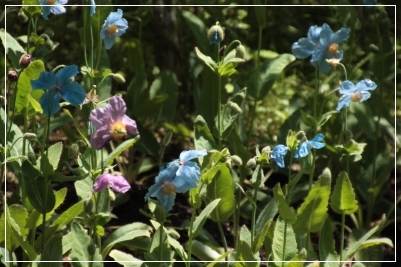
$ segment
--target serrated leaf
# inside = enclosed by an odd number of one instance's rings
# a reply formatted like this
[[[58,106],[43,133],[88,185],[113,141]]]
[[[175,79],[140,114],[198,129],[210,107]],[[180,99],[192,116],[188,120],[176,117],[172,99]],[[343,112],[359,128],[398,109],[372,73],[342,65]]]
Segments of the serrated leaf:
[[[257,253],[263,245],[265,238],[265,237],[268,233],[269,229],[271,225],[272,220],[270,219],[263,227],[261,231],[255,235],[255,236],[252,249],[253,253]],[[272,202],[274,202],[273,200]]]
[[[312,188],[302,205],[298,208],[297,213],[297,220],[294,224],[294,230],[297,235],[301,235],[308,232],[315,232],[319,230],[323,224],[326,219],[327,215],[329,197],[330,193],[331,175],[330,170],[326,168],[320,178],[315,184]]]
[[[256,77],[256,72],[253,73],[247,83],[248,93],[249,95],[258,100],[262,100],[267,94],[285,67],[293,61],[295,60],[295,56],[291,54],[281,54],[275,58],[267,60],[260,65],[259,78],[259,89],[257,88]]]
[[[274,188],[274,197],[276,201],[280,216],[288,223],[292,225],[293,224],[294,224],[296,220],[296,216],[287,203],[285,199],[279,183],[278,182]]]
[[[333,192],[330,198],[330,206],[336,213],[349,215],[354,213],[358,208],[358,202],[357,202],[354,190],[346,172],[342,172],[337,179],[334,188]]]
[[[194,238],[199,235],[200,231],[202,228],[208,217],[213,211],[218,204],[220,200],[221,199],[215,199],[215,200],[211,202],[206,206],[195,220],[193,224],[192,234],[193,238]]]
[[[114,159],[116,158],[127,149],[134,145],[140,138],[140,137],[138,134],[135,138],[127,140],[122,143],[109,154],[103,161],[103,163],[100,163],[98,166],[99,169],[103,167],[101,166],[105,166],[112,165]]]
[[[28,241],[24,240],[24,238],[13,228],[9,228],[10,233],[12,233],[12,238],[15,238],[24,251],[28,256],[29,260],[32,261],[36,260],[37,256],[36,252],[35,251]]]
[[[240,239],[240,241],[236,248],[236,254],[235,261],[236,259],[235,266],[236,267],[257,267],[258,265],[257,260],[254,255],[248,243]]]
[[[168,239],[167,234],[163,229],[163,227],[159,227],[154,234],[150,245],[148,250],[145,254],[145,259],[148,261],[163,261],[166,263],[166,267],[168,266],[172,266],[172,264],[171,260],[173,259],[174,253],[174,252],[170,250],[168,243]],[[154,262],[156,263],[148,262],[147,265],[151,267],[155,266],[156,267],[160,266],[160,263]],[[161,234],[160,231],[164,231]]]
[[[29,231],[29,229],[25,228],[26,222],[28,218],[28,212],[25,207],[21,206],[23,205],[14,204],[8,207],[10,216],[19,227],[19,231],[18,232],[21,236],[24,240],[25,239]]]
[[[320,234],[319,243],[319,257],[320,261],[337,261],[339,260],[337,254],[335,250],[335,246],[333,233],[333,229],[331,224],[331,220],[327,217],[326,220],[323,226]],[[333,262],[325,262],[324,264],[323,262],[323,267],[338,267],[338,264]]]
[[[201,175],[201,181],[206,184],[209,184],[213,179],[218,171],[219,171],[220,167],[219,165],[216,165],[206,171],[205,173]]]
[[[29,116],[35,115],[38,108],[41,112],[41,108],[37,107],[33,108],[33,107],[29,105],[29,100],[28,96],[30,95],[34,100],[38,101],[43,94],[43,90],[33,90],[31,84],[31,80],[35,80],[39,78],[41,73],[46,70],[45,69],[43,61],[39,60],[35,60],[30,63],[28,67],[22,71],[18,80],[18,88],[16,96],[16,100],[15,104],[18,112],[22,112],[26,108]]]
[[[12,64],[14,68],[18,70],[20,69],[19,62],[20,59],[22,55],[26,53],[25,51],[17,41],[9,34],[4,30],[6,29],[0,29],[0,37],[5,48],[5,51]]]
[[[150,236],[149,232],[151,228],[147,225],[142,223],[136,222],[130,224],[122,226],[112,233],[103,244],[102,257],[105,258],[113,247],[115,245],[121,242],[133,239],[137,237],[148,237]]]
[[[195,125],[195,141],[194,139],[195,144],[195,148],[198,150],[205,149],[209,151],[210,150],[218,148],[213,137],[211,134],[206,122],[201,115],[196,116]]]
[[[114,249],[110,251],[109,256],[115,260],[116,262],[125,267],[141,267],[143,263],[143,261],[139,260],[140,259],[134,257],[130,254]]]
[[[72,222],[71,226],[71,230],[72,236],[71,235],[72,243],[72,247],[70,257],[72,261],[78,261],[72,263],[74,267],[84,267],[89,266],[89,263],[84,261],[88,261],[90,260],[90,256],[88,251],[89,247],[91,244],[91,239],[84,230],[82,226],[75,222]]]
[[[196,46],[195,48],[195,52],[199,59],[203,61],[212,71],[216,71],[215,70],[217,66],[217,64],[211,57],[204,55]]]
[[[251,234],[249,230],[246,226],[247,225],[243,225],[241,228],[240,233],[240,241],[244,241],[249,247],[249,249],[252,243]]]
[[[256,223],[255,235],[257,236],[260,234],[267,223],[274,218],[278,211],[278,208],[276,202],[273,200],[271,200],[263,209],[260,213],[257,218]]]
[[[63,257],[62,250],[62,240],[63,234],[62,236],[61,232],[50,237],[45,246],[43,251],[42,252],[40,257],[40,261],[47,261],[46,263],[42,262],[38,265],[40,266],[59,267],[60,263],[56,261],[62,261]]]
[[[63,148],[62,142],[58,142],[58,143],[52,145],[48,148],[47,153],[49,161],[53,168],[53,170],[55,170],[59,167],[58,166],[61,156]]]
[[[214,210],[211,215],[212,220],[216,222],[222,222],[226,221],[230,217],[233,212],[235,208],[234,186],[233,185],[232,177],[228,168],[224,163],[219,163],[220,169],[211,183],[207,186],[206,199],[206,203],[210,203],[216,199],[221,199],[217,206]]]
[[[272,252],[274,261],[289,261],[295,257],[298,251],[297,248],[297,244],[295,236],[293,229],[291,225],[286,223],[280,216],[276,223],[274,231],[274,235],[272,248]],[[275,262],[276,266],[281,266],[281,263]],[[286,230],[286,235],[283,234]],[[285,243],[285,248],[284,246]]]
[[[292,257],[291,262],[288,263],[284,266],[289,267],[302,267],[304,266],[305,256],[306,255],[298,254],[293,258]]]
[[[85,178],[86,179],[76,181],[74,184],[75,190],[79,200],[81,200],[89,198],[94,193],[90,192],[93,190],[93,181],[91,177],[89,176]]]

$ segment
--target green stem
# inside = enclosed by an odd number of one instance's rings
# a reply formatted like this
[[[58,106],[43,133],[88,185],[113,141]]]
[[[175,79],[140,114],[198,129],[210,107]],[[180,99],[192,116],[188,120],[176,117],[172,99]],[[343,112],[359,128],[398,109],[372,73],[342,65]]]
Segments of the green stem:
[[[159,242],[160,240],[159,249],[159,260],[162,260],[162,252],[163,250],[161,249],[163,245],[163,231],[164,223],[161,223],[159,227],[160,227],[160,231]]]
[[[313,110],[314,118],[317,119],[316,107],[317,103],[317,98],[319,90],[319,82],[320,84],[319,75],[319,65],[316,66],[315,75],[316,79],[315,86],[314,99],[313,106]],[[317,130],[318,129],[313,129],[315,130],[314,134],[316,134]]]
[[[44,251],[45,243],[46,222],[46,211],[44,210],[42,214],[42,232],[41,249],[42,253]],[[48,115],[46,125],[47,123],[47,130],[45,138],[47,141],[49,138],[49,133],[50,115],[49,117]],[[48,184],[49,183],[47,175],[45,175],[44,178],[44,183],[46,189]],[[44,199],[43,197],[44,202],[42,203],[47,203],[47,190],[45,190],[44,195]],[[51,101],[49,101],[49,110],[51,110]],[[46,155],[48,158],[48,150],[46,150]],[[50,95],[49,93],[49,97],[50,99]]]
[[[222,146],[222,138],[221,129],[222,131],[221,124],[221,75],[216,70],[217,78],[217,88],[218,92],[217,99],[217,104],[218,126],[218,149],[221,150]],[[217,64],[219,64],[220,58],[219,59],[220,47],[220,43],[218,43],[217,48]]]
[[[283,246],[282,255],[282,259],[285,259],[285,255],[286,243],[287,226],[287,222],[285,220],[284,222],[284,227],[285,225],[284,232],[284,237]],[[283,261],[281,266],[284,267],[285,261],[284,263]]]
[[[190,267],[190,264],[192,252],[192,243],[193,237],[192,233],[193,229],[193,224],[195,219],[196,211],[196,210],[193,206],[192,211],[190,225],[189,231],[188,252],[188,256],[186,264],[187,267]]]
[[[255,82],[256,90],[256,96],[254,100],[254,103],[251,109],[251,121],[249,127],[249,129],[247,135],[248,142],[247,143],[247,150],[249,150],[250,143],[250,139],[252,134],[254,118],[255,118],[257,103],[259,96],[259,90],[260,92],[259,85],[260,65],[260,56],[262,37],[262,27],[259,26],[258,37],[258,49],[256,67],[256,73],[255,78],[256,76],[256,84]]]
[[[102,50],[103,49],[102,44],[102,40],[99,32],[98,37],[97,52],[98,52],[96,65],[95,69],[97,70],[99,66]],[[97,14],[96,14],[100,19],[100,9],[98,9]],[[91,28],[92,43],[93,45],[93,40],[92,27]],[[97,20],[98,26],[99,29],[100,27],[99,22],[101,21],[99,20]]]
[[[309,176],[309,192],[311,191],[312,187],[314,173],[315,167],[316,154],[316,150],[314,148],[312,151],[313,158],[312,161],[312,169]]]
[[[345,214],[343,211],[342,215],[341,230],[341,234],[340,241],[341,239],[340,252],[340,265],[341,267],[341,262],[343,259],[342,255],[343,257],[344,243],[344,232],[345,218]]]
[[[216,212],[218,220],[217,224],[218,226],[219,231],[223,244],[225,253],[227,253],[228,249],[228,248],[225,236],[219,219],[219,214],[220,213]],[[225,259],[226,263],[226,267],[230,266],[229,265],[228,259],[228,255],[226,255]]]
[[[235,44],[238,44],[238,46],[242,44],[241,43],[239,40],[236,40],[232,41],[224,51],[223,57],[224,59],[226,55]]]

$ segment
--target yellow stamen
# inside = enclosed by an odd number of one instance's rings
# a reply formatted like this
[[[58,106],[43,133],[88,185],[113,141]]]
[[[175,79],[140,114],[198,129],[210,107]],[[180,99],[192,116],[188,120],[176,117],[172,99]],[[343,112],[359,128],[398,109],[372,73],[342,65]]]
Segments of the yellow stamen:
[[[328,51],[330,55],[331,54],[334,54],[338,52],[339,45],[336,43],[332,43],[329,47]]]
[[[107,30],[108,35],[111,36],[118,32],[118,28],[116,24],[110,24],[112,25],[108,25]]]
[[[56,0],[47,0],[46,3],[48,5],[54,5],[56,2]]]
[[[165,181],[162,188],[162,193],[165,195],[170,195],[174,193],[175,193],[176,188],[174,184],[170,183],[169,181]]]
[[[113,140],[117,141],[122,139],[127,133],[125,124],[120,121],[116,122],[115,122],[111,128],[110,132]]]
[[[359,102],[363,97],[361,93],[357,92],[355,92],[351,97],[351,101],[354,102]]]

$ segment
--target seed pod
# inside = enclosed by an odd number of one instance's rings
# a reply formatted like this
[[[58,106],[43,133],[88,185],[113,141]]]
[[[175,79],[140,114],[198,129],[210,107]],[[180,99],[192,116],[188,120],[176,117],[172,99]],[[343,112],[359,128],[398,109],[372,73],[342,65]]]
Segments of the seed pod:
[[[27,68],[29,65],[31,61],[31,55],[27,54],[23,54],[20,59],[19,62],[19,66],[20,64],[21,68]]]
[[[18,79],[18,75],[16,71],[12,70],[8,72],[7,77],[8,81],[12,82],[16,82]]]

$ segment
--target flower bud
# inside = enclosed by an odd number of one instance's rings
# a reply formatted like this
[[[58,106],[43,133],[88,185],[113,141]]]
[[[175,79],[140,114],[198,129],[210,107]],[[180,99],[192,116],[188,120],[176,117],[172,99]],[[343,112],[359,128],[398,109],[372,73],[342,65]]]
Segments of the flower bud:
[[[234,57],[238,58],[245,59],[245,49],[243,45],[238,45],[240,46],[237,46],[235,50],[236,50],[236,56]]]
[[[340,62],[341,59],[336,58],[332,58],[330,59],[326,59],[326,62],[332,66],[332,67],[336,67]]]
[[[263,153],[267,153],[268,154],[272,151],[270,146],[265,146],[262,150],[261,152]]]
[[[243,162],[242,163],[242,159],[238,156],[236,155],[232,155],[230,158],[235,165],[240,166],[241,166]]]
[[[36,134],[28,132],[26,133],[24,133],[23,138],[27,140],[32,140],[36,139],[37,135],[36,137]]]
[[[45,30],[43,34],[44,34],[51,38],[52,37],[54,36],[54,31],[49,29],[48,29],[46,30]]]
[[[113,77],[113,79],[119,83],[125,83],[125,79],[121,74],[117,73],[113,73],[109,74]]]
[[[162,141],[163,146],[165,146],[165,147],[170,143],[173,133],[174,132],[170,129],[167,133],[163,139],[163,143]]]
[[[7,77],[8,81],[12,82],[16,82],[18,79],[18,75],[16,71],[12,70],[8,72]]]
[[[209,30],[207,35],[209,40],[210,44],[218,44],[222,41],[224,40],[224,32],[222,28],[221,27],[217,21],[216,25],[212,26]]]
[[[237,103],[230,101],[229,100],[228,104],[230,107],[238,113],[240,113],[238,114],[242,113],[242,110]]]
[[[20,59],[19,62],[19,66],[20,64],[21,68],[27,68],[29,65],[31,61],[31,55],[27,54],[23,54]]]
[[[374,53],[379,53],[380,49],[375,45],[374,44],[370,44],[369,49],[370,47],[370,50]]]
[[[24,12],[22,7],[18,13],[18,18],[21,23],[26,23],[28,20],[29,19],[27,15]]]
[[[246,168],[253,168],[255,167],[257,163],[255,158],[250,158],[252,159],[249,159],[246,165]]]
[[[30,151],[31,152],[27,152],[29,153],[27,154],[29,162],[33,163],[32,164],[32,165],[36,165],[36,157],[35,153],[34,153]]]
[[[78,156],[79,152],[79,145],[75,143],[73,143],[70,147],[68,151],[68,154],[69,158],[74,158]]]

